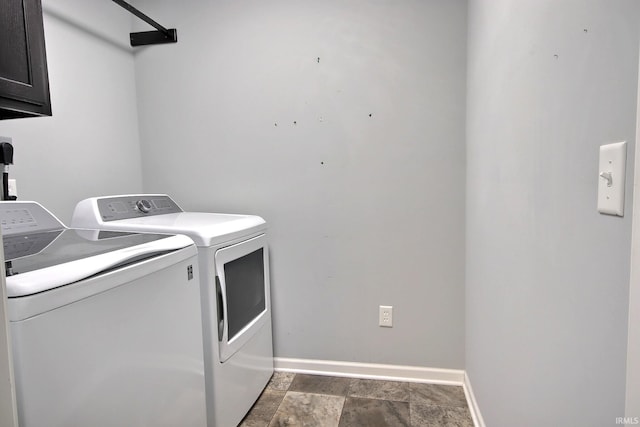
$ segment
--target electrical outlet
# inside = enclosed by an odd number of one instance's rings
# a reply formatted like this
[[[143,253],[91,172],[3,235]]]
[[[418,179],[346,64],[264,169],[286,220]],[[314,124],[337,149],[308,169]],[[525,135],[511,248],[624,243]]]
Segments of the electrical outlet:
[[[379,306],[379,327],[393,327],[393,306]]]
[[[13,196],[17,197],[17,186],[16,179],[9,179],[8,182],[8,188],[9,196]]]

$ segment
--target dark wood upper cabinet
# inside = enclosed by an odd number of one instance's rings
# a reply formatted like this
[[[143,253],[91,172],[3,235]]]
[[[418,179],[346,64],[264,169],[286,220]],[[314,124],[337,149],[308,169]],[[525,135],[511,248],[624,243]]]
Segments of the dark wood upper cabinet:
[[[41,0],[0,0],[0,119],[4,119],[51,115],[51,108],[44,36]]]

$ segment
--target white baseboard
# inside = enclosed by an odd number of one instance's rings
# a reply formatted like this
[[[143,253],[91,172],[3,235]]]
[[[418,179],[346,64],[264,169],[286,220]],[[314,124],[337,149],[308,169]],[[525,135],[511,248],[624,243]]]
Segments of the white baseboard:
[[[274,362],[275,371],[329,376],[396,381],[414,382],[463,386],[468,405],[475,427],[485,427],[479,408],[472,390],[469,378],[464,370],[447,369],[394,365],[335,361],[305,359],[283,358],[275,357]]]
[[[475,398],[468,374],[465,371],[464,376],[464,389],[469,408],[475,427],[486,427],[483,419],[477,402]]]
[[[464,385],[464,370],[429,368],[409,366],[378,364],[321,360],[282,358],[275,357],[274,362],[275,371],[343,377],[414,382],[454,385]]]

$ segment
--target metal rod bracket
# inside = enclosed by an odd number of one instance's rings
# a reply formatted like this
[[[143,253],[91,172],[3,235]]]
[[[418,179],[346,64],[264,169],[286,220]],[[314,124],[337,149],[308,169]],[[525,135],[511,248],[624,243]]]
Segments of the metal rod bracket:
[[[176,29],[168,29],[166,34],[160,31],[156,31],[134,32],[130,33],[130,42],[131,46],[137,46],[157,44],[172,43],[177,43],[177,34]]]
[[[123,0],[112,0],[112,1],[155,28],[157,31],[134,32],[130,33],[130,42],[131,46],[136,46],[156,44],[173,43],[177,42],[177,29],[167,29],[125,1]]]

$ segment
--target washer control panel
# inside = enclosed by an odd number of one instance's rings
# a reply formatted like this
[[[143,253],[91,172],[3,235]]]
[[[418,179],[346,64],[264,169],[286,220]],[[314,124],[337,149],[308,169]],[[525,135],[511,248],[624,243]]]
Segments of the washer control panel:
[[[184,212],[168,195],[131,195],[129,196],[119,196],[102,198],[96,199],[98,210],[103,221],[110,221],[166,214]]]
[[[6,236],[43,231],[65,229],[64,225],[50,212],[41,205],[36,202],[28,201],[3,201],[0,205],[0,225],[3,235]]]

